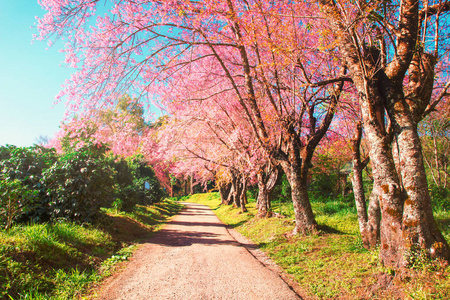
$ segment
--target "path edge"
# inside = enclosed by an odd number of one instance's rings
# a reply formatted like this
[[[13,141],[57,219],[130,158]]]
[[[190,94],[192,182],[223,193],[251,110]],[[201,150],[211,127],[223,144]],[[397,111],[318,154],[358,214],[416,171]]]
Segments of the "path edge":
[[[307,300],[308,298],[305,292],[297,282],[279,266],[264,252],[251,240],[246,237],[240,233],[231,226],[224,223],[224,225],[229,234],[257,260],[264,266],[266,267],[276,274],[281,280],[285,282],[290,289],[301,299]]]

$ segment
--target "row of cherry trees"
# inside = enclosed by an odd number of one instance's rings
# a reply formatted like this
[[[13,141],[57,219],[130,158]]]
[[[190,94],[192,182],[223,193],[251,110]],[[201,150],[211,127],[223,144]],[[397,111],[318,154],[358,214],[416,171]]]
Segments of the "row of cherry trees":
[[[41,39],[64,38],[67,63],[78,69],[59,96],[68,98],[71,112],[95,112],[109,108],[125,92],[157,102],[169,115],[160,129],[137,134],[125,130],[114,141],[120,148],[129,145],[128,137],[136,137],[142,151],[155,158],[155,153],[176,158],[170,164],[180,172],[201,178],[218,177],[224,203],[233,202],[245,210],[245,189],[250,179],[257,180],[260,191],[258,206],[262,216],[269,211],[268,194],[281,166],[290,183],[296,223],[294,233],[313,234],[318,230],[308,197],[307,183],[314,152],[329,130],[344,133],[357,129],[360,119],[367,140],[374,181],[374,187],[367,215],[364,197],[358,192],[358,176],[366,162],[358,155],[361,133],[355,136],[353,145],[354,161],[354,184],[362,235],[370,233],[381,240],[380,257],[387,266],[405,266],[416,249],[422,249],[434,257],[450,258],[450,248],[434,223],[417,126],[419,121],[436,107],[447,94],[447,12],[450,8],[447,2],[403,1],[399,2],[326,0],[311,3],[304,1],[217,0],[213,1],[83,0],[59,1],[39,0],[48,13],[37,23]]]

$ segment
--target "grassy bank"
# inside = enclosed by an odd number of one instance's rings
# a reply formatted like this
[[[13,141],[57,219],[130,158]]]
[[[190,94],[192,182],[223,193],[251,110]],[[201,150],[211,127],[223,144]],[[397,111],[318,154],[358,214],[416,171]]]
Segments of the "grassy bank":
[[[13,227],[8,231],[0,230],[0,299],[71,299],[79,297],[91,286],[110,274],[117,262],[125,260],[130,256],[138,243],[148,238],[169,217],[175,214],[181,209],[181,205],[171,200],[165,200],[154,205],[148,206],[139,206],[131,213],[122,213],[109,209],[103,211],[104,215],[99,225],[94,226],[87,224],[80,225],[64,221],[47,224],[38,224],[18,225]]]
[[[387,269],[379,263],[378,249],[369,251],[363,248],[359,234],[355,208],[352,203],[334,201],[322,202],[312,201],[313,210],[322,232],[319,236],[292,237],[288,234],[294,227],[292,203],[282,203],[274,204],[273,210],[284,216],[280,218],[260,219],[256,218],[255,203],[250,200],[248,213],[243,213],[229,206],[220,206],[220,196],[216,193],[198,194],[184,200],[209,205],[223,222],[231,226],[252,240],[280,266],[298,282],[302,290],[300,294],[307,299],[450,299],[450,268],[438,261],[429,262],[425,258],[416,260],[412,269],[402,270]],[[450,237],[449,223],[450,213],[445,211],[438,211],[435,216],[447,239]]]

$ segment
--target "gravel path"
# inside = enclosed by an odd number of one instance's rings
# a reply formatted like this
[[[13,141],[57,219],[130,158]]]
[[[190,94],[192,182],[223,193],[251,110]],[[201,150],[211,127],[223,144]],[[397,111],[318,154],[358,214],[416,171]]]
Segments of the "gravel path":
[[[184,203],[186,207],[182,212],[171,220],[162,230],[157,233],[135,253],[125,269],[116,276],[107,280],[101,288],[100,299],[228,299],[300,299],[278,275],[270,270],[261,263],[230,235],[226,228],[208,207],[198,204]]]

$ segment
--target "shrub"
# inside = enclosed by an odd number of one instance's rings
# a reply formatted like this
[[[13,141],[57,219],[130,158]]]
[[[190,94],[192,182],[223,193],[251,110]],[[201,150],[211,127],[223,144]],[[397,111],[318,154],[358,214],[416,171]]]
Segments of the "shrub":
[[[24,190],[32,191],[34,195],[32,201],[23,201],[21,204],[20,214],[15,217],[23,221],[45,221],[49,219],[48,210],[48,204],[49,200],[46,193],[46,188],[42,180],[42,172],[57,160],[56,152],[52,149],[47,149],[40,146],[26,147],[5,146],[0,148],[0,169],[3,180],[10,181],[18,180]],[[25,195],[24,191],[20,192]]]
[[[114,197],[115,199],[113,203],[113,207],[118,211],[132,212],[134,208],[139,201],[138,200],[138,194],[135,189],[134,185],[130,185],[128,186],[120,187],[115,190]]]
[[[65,218],[78,221],[87,222],[92,222],[98,217],[101,206],[109,206],[112,201],[112,180],[111,176],[112,172],[105,161],[95,156],[87,148],[84,151],[72,152],[61,157],[55,164],[45,171],[43,179],[48,188],[48,194],[50,198],[49,209],[50,216],[53,218]]]
[[[153,170],[144,159],[142,156],[137,156],[132,158],[128,161],[133,177],[133,183],[136,194],[138,199],[137,202],[144,205],[155,203],[160,201],[165,195],[165,194],[159,183]],[[146,189],[145,186],[146,182],[148,183]]]
[[[113,179],[114,183],[114,209],[131,212],[136,204],[146,205],[159,202],[165,195],[157,179],[153,170],[141,156],[136,156],[126,159],[117,159],[114,157],[109,157],[109,163],[112,169],[114,169]]]
[[[326,197],[336,195],[340,192],[337,189],[338,179],[338,175],[336,174],[316,174],[311,182],[309,186],[309,191],[313,194],[318,196],[319,197]]]
[[[10,228],[14,220],[16,219],[30,207],[31,207],[30,203],[35,199],[36,191],[29,190],[24,187],[19,180],[3,180],[0,174],[0,225],[6,229]]]
[[[122,211],[131,212],[137,203],[137,194],[134,187],[132,170],[130,168],[127,161],[123,159],[118,159],[113,156],[108,157],[108,163],[112,170],[113,170],[112,177],[114,188],[114,194],[113,196],[114,200],[112,204],[113,208],[118,211]]]

